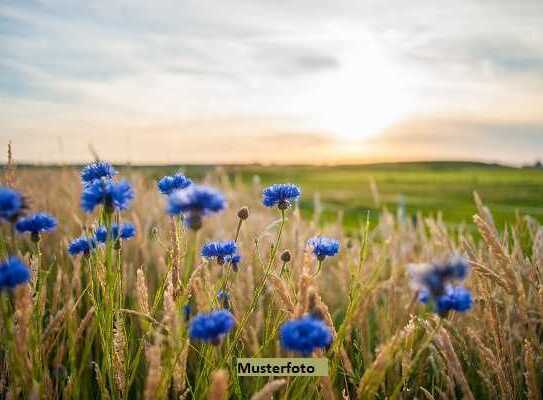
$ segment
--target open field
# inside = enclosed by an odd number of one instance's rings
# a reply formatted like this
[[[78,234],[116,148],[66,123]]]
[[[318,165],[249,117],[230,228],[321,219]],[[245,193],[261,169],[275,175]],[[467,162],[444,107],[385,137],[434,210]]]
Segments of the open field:
[[[0,398],[130,399],[251,399],[453,399],[541,399],[543,377],[543,228],[540,224],[543,174],[540,170],[523,170],[479,165],[439,164],[354,167],[225,167],[220,169],[188,167],[184,171],[197,182],[216,188],[228,199],[227,208],[204,218],[201,230],[193,231],[165,212],[167,201],[156,189],[156,178],[176,169],[120,167],[118,179],[127,179],[137,195],[129,208],[110,213],[104,203],[87,213],[80,209],[81,182],[76,168],[20,168],[3,172],[3,184],[23,192],[31,212],[46,211],[59,219],[56,230],[42,234],[38,245],[26,235],[14,234],[8,222],[1,223],[0,256],[16,255],[32,268],[31,281],[1,293],[0,360]],[[331,331],[332,343],[310,354],[330,359],[330,376],[323,378],[296,378],[238,377],[234,363],[235,357],[276,357],[294,355],[281,345],[280,330],[284,323],[308,315],[314,316]],[[465,282],[473,297],[472,309],[436,314],[432,304],[420,304],[406,268],[409,263],[442,262],[459,253],[467,259],[472,270]],[[205,343],[188,334],[195,316],[225,307],[216,295],[225,288],[236,325],[216,342]],[[110,226],[113,221],[135,223],[136,238],[120,242],[111,239],[82,255],[71,255],[66,251],[70,240],[83,234],[95,236],[98,225]],[[293,182],[302,186],[301,209],[293,207],[284,212],[261,205],[262,188],[275,182]],[[230,265],[200,257],[201,245],[211,240],[235,239],[242,258],[237,273]],[[321,268],[306,240],[322,234],[339,240],[340,254],[326,258]],[[409,215],[421,209],[425,219],[404,218],[395,211],[402,193]],[[326,223],[313,217],[313,193],[320,192]],[[237,213],[241,206],[249,206],[249,218],[240,225]],[[374,179],[379,192],[379,205],[371,194],[369,179]],[[489,208],[473,202],[472,190],[477,190]],[[283,264],[279,255],[285,248],[291,252],[291,260]],[[336,212],[345,209],[345,223],[337,223]],[[514,215],[517,209],[536,218]],[[365,222],[368,208],[372,213],[368,226]],[[435,216],[440,209],[447,224]],[[185,319],[186,305],[192,308]]]
[[[425,216],[442,212],[444,221],[450,224],[470,223],[475,210],[472,194],[475,190],[492,210],[497,225],[502,227],[506,220],[513,220],[517,213],[530,215],[543,221],[543,170],[532,168],[516,168],[468,162],[423,162],[336,167],[284,166],[263,167],[253,166],[228,166],[222,167],[232,181],[241,181],[249,185],[257,176],[262,184],[266,185],[285,180],[301,185],[304,191],[300,206],[303,214],[310,218],[315,205],[315,194],[318,193],[322,210],[322,222],[336,221],[338,212],[342,212],[344,224],[350,229],[357,229],[361,220],[365,220],[368,212],[374,222],[381,208],[385,207],[395,212],[399,206],[404,206],[406,215],[412,216],[419,211]],[[150,179],[157,179],[163,175],[175,172],[179,167],[130,167],[129,169],[141,172]],[[189,176],[200,180],[216,167],[204,166],[185,166],[180,168]],[[372,180],[377,190],[377,198],[371,188]]]

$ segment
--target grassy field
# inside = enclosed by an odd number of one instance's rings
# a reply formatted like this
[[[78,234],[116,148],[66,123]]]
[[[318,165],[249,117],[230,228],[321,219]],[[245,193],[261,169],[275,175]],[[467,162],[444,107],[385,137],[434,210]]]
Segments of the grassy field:
[[[349,167],[188,167],[184,170],[196,182],[218,189],[228,201],[228,207],[214,216],[205,216],[201,230],[186,229],[181,219],[165,213],[167,199],[157,191],[156,178],[174,171],[175,167],[122,167],[112,184],[126,178],[136,192],[135,200],[126,210],[116,210],[102,201],[89,213],[79,207],[83,186],[76,168],[18,168],[2,172],[2,184],[21,191],[29,206],[28,212],[47,211],[60,222],[54,231],[42,234],[38,243],[25,234],[16,234],[6,218],[0,226],[0,259],[16,256],[31,269],[31,280],[0,292],[0,398],[95,399],[290,399],[540,399],[543,388],[543,229],[537,218],[516,218],[515,210],[540,217],[541,171],[466,164],[437,163]],[[299,355],[285,349],[279,335],[284,324],[310,315],[331,332],[331,346],[318,348],[310,355],[329,358],[329,377],[240,377],[236,370],[235,357],[281,357]],[[472,292],[473,308],[437,314],[434,303],[421,304],[407,268],[410,263],[441,263],[460,253],[472,269],[463,285]],[[81,235],[96,236],[99,226],[111,227],[112,221],[134,223],[137,236],[122,242],[108,237],[106,243],[81,254],[68,254],[69,241]],[[236,324],[216,341],[206,342],[189,333],[195,317],[227,307]],[[284,212],[263,206],[260,193],[268,183],[295,182],[302,187],[301,209],[294,207]],[[236,272],[231,266],[200,255],[201,248],[207,241],[236,239],[241,261]],[[340,241],[340,253],[326,259],[322,268],[307,239],[322,234]],[[427,218],[415,221],[396,212],[399,194],[403,194],[407,216],[421,209]],[[313,194],[319,192],[326,222],[315,219]],[[249,218],[240,225],[237,213],[241,206],[249,206]],[[479,192],[489,207],[472,202],[472,190]],[[217,298],[223,288],[229,294],[228,306]],[[290,261],[281,262],[280,255],[285,248],[291,252]],[[0,285],[9,286],[9,281],[0,268]],[[372,212],[369,226],[356,221],[364,220],[368,209]],[[338,223],[336,214],[345,208],[345,221]],[[372,195],[369,180],[373,179],[379,195]],[[445,220],[434,217],[442,210]]]
[[[444,221],[451,224],[470,223],[475,210],[473,195],[474,190],[492,210],[498,226],[503,226],[505,221],[514,219],[517,213],[530,215],[543,220],[543,170],[531,168],[515,168],[477,163],[461,162],[424,162],[357,166],[318,167],[302,166],[295,167],[285,166],[263,167],[251,166],[223,167],[231,179],[251,183],[257,176],[264,185],[286,179],[304,187],[304,197],[300,204],[303,214],[310,217],[315,205],[315,196],[318,192],[324,221],[336,221],[338,211],[343,213],[346,227],[356,229],[360,219],[365,220],[368,210],[373,221],[377,218],[379,210],[384,207],[394,211],[401,207],[405,208],[405,214],[412,216],[418,211],[427,217],[442,212]],[[188,175],[200,179],[214,167],[181,167]],[[153,178],[175,171],[177,167],[143,168],[146,174]]]
[[[265,186],[283,180],[287,177],[289,181],[303,186],[304,194],[300,207],[305,217],[312,217],[317,202],[321,210],[320,215],[322,223],[335,222],[340,212],[346,228],[357,229],[361,220],[365,221],[368,211],[371,220],[375,221],[383,207],[395,212],[401,207],[406,216],[413,217],[418,211],[424,216],[435,216],[441,212],[444,221],[453,225],[470,223],[475,210],[473,196],[474,190],[492,210],[497,226],[503,226],[505,221],[514,219],[518,215],[529,215],[543,221],[543,169],[529,168],[516,168],[497,165],[467,162],[421,162],[417,163],[397,163],[353,166],[221,166],[232,182],[252,183],[256,180]],[[197,181],[213,170],[216,166],[164,166],[160,167],[125,167],[121,169],[138,171],[150,179],[155,180],[164,175],[180,170]]]

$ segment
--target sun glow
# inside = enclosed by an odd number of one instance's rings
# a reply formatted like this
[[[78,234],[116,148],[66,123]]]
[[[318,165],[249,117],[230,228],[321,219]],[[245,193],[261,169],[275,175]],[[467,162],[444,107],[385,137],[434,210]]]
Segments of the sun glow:
[[[351,43],[346,47],[341,59],[341,64],[338,70],[328,74],[315,83],[319,88],[311,92],[312,96],[306,100],[313,111],[310,118],[310,128],[331,133],[341,140],[348,141],[366,138],[379,134],[382,130],[403,118],[415,109],[416,102],[412,91],[407,90],[408,80],[413,78],[404,67],[396,62],[375,42],[366,37],[362,40]]]

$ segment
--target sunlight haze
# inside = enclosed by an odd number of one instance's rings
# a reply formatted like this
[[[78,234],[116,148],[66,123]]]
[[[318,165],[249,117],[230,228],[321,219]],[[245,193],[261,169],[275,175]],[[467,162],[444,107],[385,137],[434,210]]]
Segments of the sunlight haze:
[[[118,162],[145,163],[351,163],[380,161],[449,159],[495,161],[515,164],[532,163],[543,155],[543,4],[539,0],[509,1],[410,2],[348,1],[330,2],[317,0],[289,2],[242,1],[100,1],[88,3],[54,0],[46,1],[4,1],[0,3],[0,145],[4,148],[11,139],[17,160],[28,162],[80,162],[92,159],[91,147],[102,157]]]

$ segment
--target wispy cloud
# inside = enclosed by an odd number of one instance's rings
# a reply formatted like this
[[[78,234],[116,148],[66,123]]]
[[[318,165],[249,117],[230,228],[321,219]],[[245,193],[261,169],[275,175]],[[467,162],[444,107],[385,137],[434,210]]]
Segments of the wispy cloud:
[[[411,138],[414,144],[418,139],[412,121],[432,119],[431,128],[451,133],[433,141],[431,156],[447,155],[447,143],[456,135],[472,145],[495,140],[524,150],[505,154],[490,145],[467,157],[520,161],[531,157],[543,147],[539,139],[543,101],[543,9],[539,0],[526,0],[518,2],[461,0],[453,3],[417,0],[394,7],[379,1],[344,1],[304,0],[295,2],[235,1],[103,1],[76,3],[66,0],[30,1],[6,1],[0,3],[0,125],[0,145],[12,138],[24,159],[85,158],[87,144],[106,139],[90,131],[108,132],[108,143],[123,144],[129,134],[134,148],[143,127],[175,127],[167,131],[189,143],[203,143],[186,129],[185,121],[214,121],[210,130],[198,130],[201,137],[227,136],[252,131],[253,145],[231,149],[241,162],[251,159],[251,151],[264,157],[256,143],[271,133],[303,136],[312,131],[319,145],[335,152],[333,159],[345,157],[345,141],[371,143]],[[48,155],[32,145],[63,142],[63,149],[73,147],[74,157],[60,154],[59,146],[49,145]],[[145,159],[136,151],[123,153],[118,145],[115,159]],[[202,160],[222,159],[205,146],[201,147]],[[351,157],[362,160],[380,156],[361,151]],[[285,161],[295,161],[304,155],[294,152],[283,154]],[[444,121],[443,116],[461,115],[463,123]],[[391,136],[390,131],[401,125],[402,137]],[[220,124],[232,116],[237,126]],[[518,140],[513,144],[504,132],[511,132]],[[420,157],[424,158],[424,147],[421,141]],[[383,157],[391,153],[380,147]],[[472,124],[483,119],[494,122]]]

